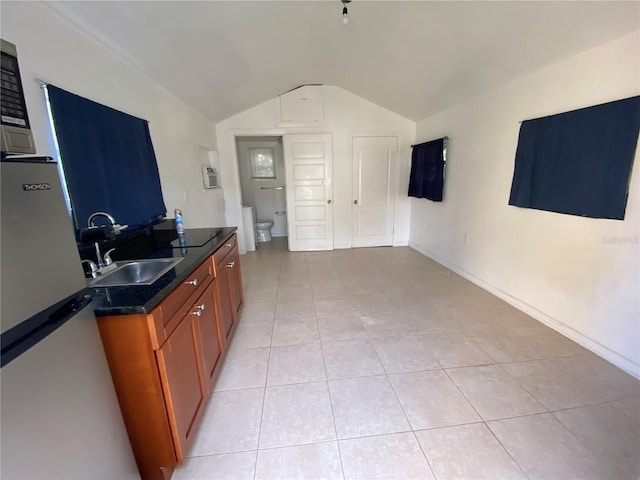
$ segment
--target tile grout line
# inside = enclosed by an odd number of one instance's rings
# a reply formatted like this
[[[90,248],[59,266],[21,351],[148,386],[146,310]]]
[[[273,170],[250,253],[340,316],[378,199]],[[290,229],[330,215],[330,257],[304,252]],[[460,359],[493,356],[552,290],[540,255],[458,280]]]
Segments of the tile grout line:
[[[552,409],[542,402],[534,393],[529,390],[525,384],[509,372],[509,371],[502,366],[510,363],[523,363],[540,362],[548,359],[542,359],[538,360],[530,360],[518,362],[508,362],[501,364],[497,364],[501,369],[537,401],[541,405],[546,409],[548,413],[566,410],[588,406],[603,404],[609,402],[601,397],[599,393],[592,389],[575,378],[564,370],[560,369],[562,373],[578,383],[578,384],[592,393],[601,399],[601,401],[570,407],[566,407],[557,409]]]
[[[526,472],[523,466],[520,465],[512,454],[509,450],[498,437],[497,435],[485,420],[484,424],[487,429],[490,433],[496,440],[509,457],[514,463],[514,464],[523,475],[525,478],[530,479],[531,478]],[[540,415],[539,413],[534,415]],[[518,418],[520,417],[515,417]]]
[[[563,423],[551,412],[541,412],[537,413],[515,417],[511,417],[492,420],[489,421],[496,422],[506,420],[510,420],[520,418],[539,416],[545,415],[549,415],[559,424],[561,428],[574,438],[576,439],[578,443],[584,447],[594,458],[596,460],[598,459],[598,455],[570,429]],[[507,449],[502,443],[495,433],[487,423],[487,426],[492,433],[511,457],[511,453]],[[516,463],[520,468],[520,465],[517,461]],[[531,478],[528,475],[527,478]]]
[[[414,438],[417,443],[419,448],[422,453],[433,476],[435,480],[440,480],[435,471],[422,445],[418,439],[415,430],[412,430],[412,434]]]
[[[523,474],[526,478],[530,478],[524,471],[523,467],[519,464],[508,449],[502,443],[497,437],[493,431],[490,427],[487,420],[478,412],[476,408],[468,398],[457,383],[451,377],[446,369],[443,370],[449,379],[455,386],[471,407],[476,413],[485,427],[496,439],[499,443],[503,449],[512,460],[517,467]]]
[[[369,341],[373,349],[377,359],[383,370],[385,379],[390,388],[393,393],[397,403],[401,410],[409,427],[413,432],[413,426],[403,405],[389,377],[389,373],[382,360],[371,337],[369,335],[365,328]],[[425,460],[428,462],[425,456]]]
[[[344,467],[340,445],[340,440],[337,432],[337,428],[334,409],[333,408],[333,401],[331,393],[331,389],[329,383],[329,378],[325,381],[329,398],[329,403],[332,419],[336,441],[339,457],[341,469],[343,479],[345,478]],[[321,352],[323,359],[323,363],[325,370],[325,377],[326,375],[326,363],[324,359],[324,353],[321,344]]]
[[[530,396],[538,404],[548,413],[551,411],[548,408],[520,382],[515,378],[509,374],[507,370],[503,368],[501,364],[497,364],[497,366],[506,376],[512,380]]]
[[[272,343],[274,326],[272,326],[272,333],[271,340],[269,348],[269,354],[267,362],[267,368],[265,374],[264,387],[261,411],[259,427],[258,428],[258,440],[256,448],[256,458],[254,468],[253,480],[255,480],[257,475],[258,467],[258,459],[262,434],[262,428],[265,412],[265,408],[267,388],[267,383],[271,357],[272,351],[271,345]],[[276,296],[279,288],[279,274],[278,276],[278,285],[276,291]],[[276,300],[276,304],[274,307],[274,317],[275,315],[275,310],[277,307],[277,298]],[[281,265],[278,270],[281,271]]]
[[[336,441],[336,445],[338,449],[338,453],[340,462],[340,466],[343,480],[345,477],[344,466],[342,456],[339,439],[338,435],[334,409],[333,408],[333,403],[327,370],[326,363],[323,346],[322,342],[320,342],[320,349],[322,357],[323,365],[325,371],[326,383],[327,390],[329,398],[329,403],[332,419]],[[317,322],[317,312],[315,309],[315,298],[312,290],[312,300],[314,304],[314,311],[316,314],[316,324]],[[321,337],[319,329],[319,325],[317,325],[319,338],[321,339]]]

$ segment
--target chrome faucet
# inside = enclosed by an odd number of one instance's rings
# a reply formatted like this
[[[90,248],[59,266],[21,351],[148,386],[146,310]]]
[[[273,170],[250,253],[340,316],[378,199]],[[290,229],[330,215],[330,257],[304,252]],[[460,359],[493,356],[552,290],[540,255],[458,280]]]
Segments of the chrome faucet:
[[[96,212],[92,214],[91,214],[88,219],[88,227],[92,227],[96,226],[94,222],[94,219],[98,217],[103,217],[107,218],[110,223],[111,226],[113,226],[117,223],[114,217],[108,213],[104,212]]]
[[[107,219],[111,227],[113,227],[114,234],[118,235],[121,231],[127,227],[127,225],[122,226],[117,224],[115,218],[107,212],[95,212],[88,217],[88,227],[96,227],[94,220],[99,217],[103,217]],[[109,250],[104,256],[103,258],[100,251],[99,243],[97,240],[94,244],[96,254],[98,271],[109,265],[113,264],[113,260],[110,258],[110,254],[114,249]]]
[[[91,278],[95,278],[98,276],[99,272],[98,266],[92,261],[87,259],[81,261],[81,263],[86,263],[89,265],[90,273]]]

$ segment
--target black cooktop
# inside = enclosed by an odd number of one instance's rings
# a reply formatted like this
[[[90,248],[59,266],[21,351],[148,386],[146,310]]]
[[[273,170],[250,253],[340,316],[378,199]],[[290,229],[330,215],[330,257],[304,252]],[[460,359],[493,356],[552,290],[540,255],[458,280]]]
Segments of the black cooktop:
[[[175,240],[171,241],[170,245],[172,248],[199,247],[203,246],[217,236],[223,231],[221,228],[208,228],[204,229],[191,229],[186,231],[184,235],[180,235]]]

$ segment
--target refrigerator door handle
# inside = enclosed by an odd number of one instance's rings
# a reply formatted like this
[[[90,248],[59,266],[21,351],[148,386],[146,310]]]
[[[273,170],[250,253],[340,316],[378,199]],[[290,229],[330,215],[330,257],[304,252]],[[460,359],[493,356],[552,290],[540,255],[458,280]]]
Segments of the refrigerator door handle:
[[[1,349],[0,354],[0,368],[4,366],[35,345],[63,325],[91,302],[92,298],[86,291],[82,291],[46,309],[3,333],[0,338]]]

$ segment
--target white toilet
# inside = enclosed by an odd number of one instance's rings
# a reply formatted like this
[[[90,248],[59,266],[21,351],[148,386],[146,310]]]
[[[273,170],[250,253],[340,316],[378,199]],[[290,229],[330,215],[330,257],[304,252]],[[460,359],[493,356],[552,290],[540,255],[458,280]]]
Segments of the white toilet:
[[[265,242],[269,242],[272,240],[271,231],[274,221],[256,221],[257,237],[257,242],[260,243]]]

